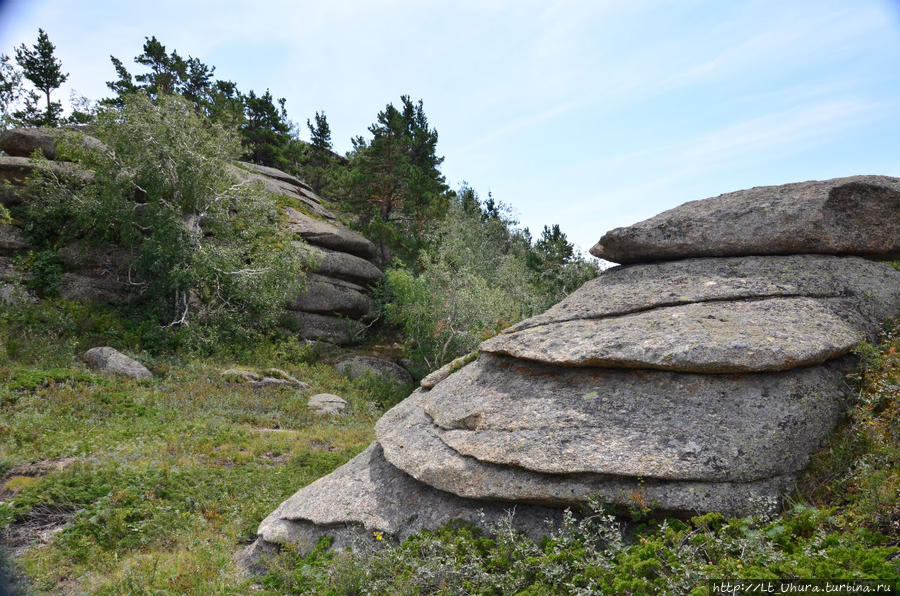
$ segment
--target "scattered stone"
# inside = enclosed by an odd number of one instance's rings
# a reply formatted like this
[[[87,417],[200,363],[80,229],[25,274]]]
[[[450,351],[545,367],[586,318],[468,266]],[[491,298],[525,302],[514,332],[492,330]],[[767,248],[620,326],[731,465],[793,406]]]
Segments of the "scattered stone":
[[[373,375],[387,379],[401,385],[409,385],[415,383],[412,375],[405,369],[397,364],[380,358],[369,356],[356,356],[339,362],[333,367],[337,372],[351,379],[355,379],[368,375]]]
[[[693,257],[818,253],[825,254],[861,255],[885,259],[900,258],[900,179],[883,176],[854,176],[823,181],[811,181],[775,186],[758,187],[725,194],[709,199],[689,202],[642,222],[606,233],[590,251],[595,256],[619,263],[624,263]]]
[[[347,402],[342,398],[336,395],[325,393],[312,395],[308,400],[307,405],[321,414],[338,415],[346,408]]]
[[[119,374],[125,375],[136,379],[151,378],[152,374],[146,367],[139,362],[125,355],[111,347],[97,347],[87,350],[83,357],[91,369],[99,372]]]
[[[282,369],[274,368],[268,368],[263,371],[263,374],[267,377],[284,380],[302,390],[308,389],[310,387],[308,384],[297,379]]]

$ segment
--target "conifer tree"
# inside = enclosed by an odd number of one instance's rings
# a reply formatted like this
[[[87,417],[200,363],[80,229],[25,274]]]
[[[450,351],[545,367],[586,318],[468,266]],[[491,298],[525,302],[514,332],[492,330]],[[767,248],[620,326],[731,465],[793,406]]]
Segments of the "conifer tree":
[[[26,98],[26,107],[15,115],[28,124],[37,125],[54,126],[58,124],[62,109],[61,102],[51,102],[51,92],[61,86],[68,78],[68,73],[62,73],[61,63],[54,55],[55,46],[50,42],[49,38],[43,29],[39,29],[38,39],[32,48],[28,48],[23,44],[15,50],[17,62],[22,69],[22,75],[32,83],[34,87],[43,93],[46,100],[46,108],[42,115],[37,106],[40,97],[32,91]]]

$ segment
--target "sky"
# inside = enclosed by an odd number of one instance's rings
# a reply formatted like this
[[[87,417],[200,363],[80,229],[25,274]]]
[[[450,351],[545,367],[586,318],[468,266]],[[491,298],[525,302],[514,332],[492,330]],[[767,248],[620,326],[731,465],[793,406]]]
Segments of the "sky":
[[[39,26],[47,32],[70,79],[55,95],[66,101],[72,92],[95,100],[110,94],[104,83],[116,78],[108,56],[115,55],[132,68],[146,36],[155,36],[167,47],[216,67],[216,77],[235,81],[240,88],[285,97],[289,116],[308,139],[305,123],[317,110],[326,112],[336,152],[345,153],[355,135],[364,135],[379,111],[405,94],[422,101],[431,125],[438,129],[442,171],[453,189],[466,180],[484,199],[489,194],[512,207],[517,219],[537,236],[545,225],[557,224],[585,252],[609,229],[632,224],[685,202],[749,187],[862,174],[900,175],[900,0],[645,1],[641,0],[500,1],[480,0],[178,1],[0,0],[0,52],[11,54],[19,44],[34,44]]]

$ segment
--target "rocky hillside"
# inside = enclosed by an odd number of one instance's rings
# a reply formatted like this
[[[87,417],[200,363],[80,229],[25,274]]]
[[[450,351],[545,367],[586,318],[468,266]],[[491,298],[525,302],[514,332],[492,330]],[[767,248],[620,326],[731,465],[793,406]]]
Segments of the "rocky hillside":
[[[382,271],[374,264],[375,247],[369,240],[343,226],[308,184],[280,170],[239,161],[232,171],[239,179],[259,184],[264,190],[276,196],[284,214],[284,224],[296,240],[296,250],[311,257],[309,270],[305,272],[305,290],[285,305],[285,325],[302,338],[346,345],[358,339],[365,326],[359,322],[372,311],[370,288],[382,278]],[[127,264],[129,254],[115,246],[97,247],[75,242],[58,250],[65,266],[59,290],[63,298],[102,301],[124,301],[136,299],[135,289],[129,278]],[[61,132],[53,129],[15,129],[0,135],[0,149],[6,154],[0,157],[0,203],[8,207],[28,199],[23,186],[35,166],[29,158],[36,149],[51,161],[51,171],[77,179],[91,176],[70,163],[60,161],[54,140]],[[30,249],[21,230],[16,225],[0,224],[0,297],[11,298],[24,277],[13,265],[14,258]],[[100,144],[95,138],[85,137],[89,144]]]
[[[900,179],[866,176],[747,190],[687,204],[639,224],[605,234],[593,253],[630,264],[610,269],[543,314],[512,327],[482,344],[476,360],[448,367],[377,421],[376,442],[349,463],[296,493],[260,524],[256,543],[245,553],[248,562],[286,542],[305,552],[323,535],[334,535],[337,549],[355,537],[386,533],[400,538],[458,517],[480,525],[493,520],[515,504],[515,525],[536,534],[541,519],[557,517],[560,507],[584,505],[593,495],[626,511],[652,509],[672,514],[711,512],[739,515],[775,508],[840,419],[846,403],[844,375],[854,367],[851,351],[860,341],[873,338],[884,321],[900,312],[900,273],[889,265],[861,258],[896,259],[900,254]]]

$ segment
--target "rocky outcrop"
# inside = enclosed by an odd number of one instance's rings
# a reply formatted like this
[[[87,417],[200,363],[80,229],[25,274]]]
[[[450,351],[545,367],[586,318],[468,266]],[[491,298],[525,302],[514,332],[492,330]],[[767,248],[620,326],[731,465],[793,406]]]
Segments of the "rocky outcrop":
[[[471,520],[481,507],[580,507],[594,495],[625,512],[636,505],[682,515],[714,511],[739,516],[777,505],[845,411],[845,374],[853,369],[852,347],[876,335],[885,320],[900,313],[900,270],[852,255],[896,256],[900,212],[896,200],[900,181],[882,177],[854,178],[745,191],[685,205],[635,226],[605,235],[599,255],[634,264],[608,270],[544,313],[520,323],[481,344],[477,359],[466,358],[425,378],[423,386],[377,421],[375,444],[354,461],[297,493],[261,524],[256,549],[267,548],[278,538],[306,550],[315,536],[352,527],[397,534],[439,525],[456,516]],[[380,502],[366,491],[399,481],[407,490],[428,492],[428,516],[411,528],[395,521],[423,515],[419,502]],[[338,519],[326,516],[317,507],[329,499],[342,499]]]
[[[619,263],[707,256],[736,256],[760,254],[799,254],[814,253],[870,256],[876,258],[900,258],[900,179],[883,176],[854,176],[823,181],[810,181],[779,186],[755,187],[704,200],[689,202],[635,225],[610,231],[589,251],[595,256]]]
[[[89,367],[95,371],[112,374],[119,374],[138,379],[151,378],[152,374],[145,366],[136,360],[125,355],[111,347],[97,347],[87,350],[83,356]]]
[[[341,345],[357,341],[365,327],[359,322],[372,312],[370,288],[382,278],[383,274],[373,261],[376,251],[372,242],[343,226],[315,193],[309,185],[295,177],[274,168],[241,162],[234,170],[235,174],[245,180],[259,183],[268,192],[278,195],[288,230],[297,238],[296,249],[306,256],[310,264],[304,276],[305,288],[299,295],[288,301],[285,327],[305,339],[330,342]]]
[[[383,274],[373,261],[376,251],[373,243],[342,225],[307,183],[275,168],[240,162],[230,166],[230,173],[246,184],[259,184],[262,189],[275,195],[284,215],[284,224],[296,239],[297,250],[308,258],[308,271],[297,272],[305,283],[305,289],[286,303],[284,327],[305,339],[347,344],[358,340],[365,327],[359,321],[367,317],[374,308],[369,289],[382,278]],[[59,251],[67,270],[63,275],[60,293],[64,298],[107,302],[130,300],[142,291],[141,285],[130,283],[127,266],[129,254],[106,247],[90,247],[77,243]],[[78,132],[49,129],[16,129],[0,134],[0,148],[7,154],[0,157],[0,204],[11,205],[27,199],[26,182],[37,166],[29,157],[37,150],[50,160],[60,160],[59,140],[70,133],[89,146],[103,147],[99,140]],[[0,226],[0,256],[9,256],[28,248],[20,230],[13,226]],[[55,175],[69,177],[77,182],[88,180],[92,174],[79,169],[74,163],[51,161],[43,165]],[[201,233],[202,220],[196,216],[185,219],[185,226],[194,234]]]

